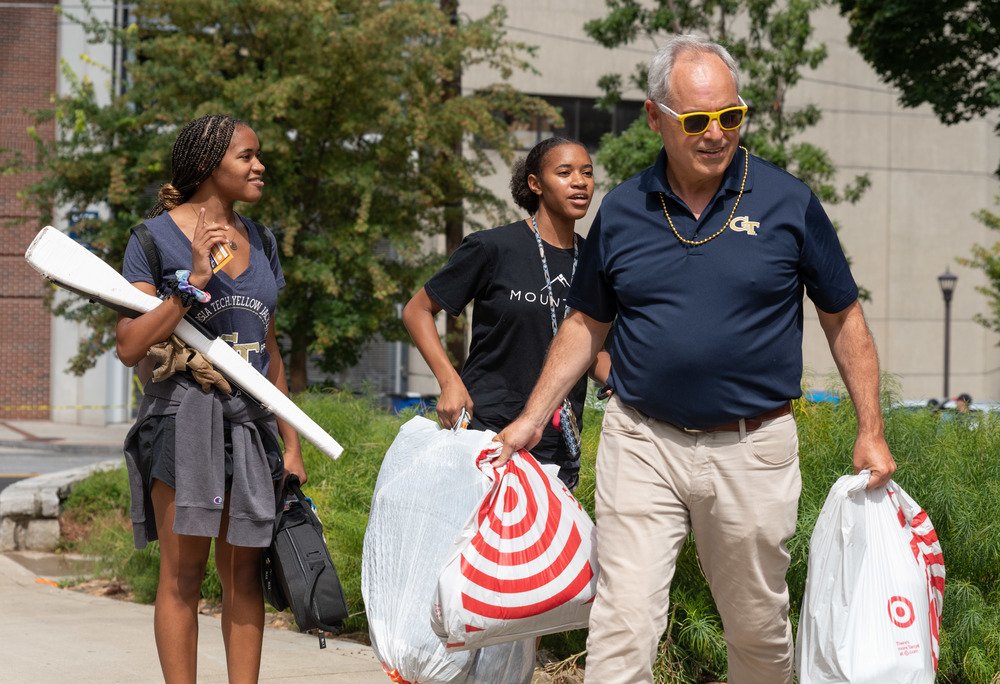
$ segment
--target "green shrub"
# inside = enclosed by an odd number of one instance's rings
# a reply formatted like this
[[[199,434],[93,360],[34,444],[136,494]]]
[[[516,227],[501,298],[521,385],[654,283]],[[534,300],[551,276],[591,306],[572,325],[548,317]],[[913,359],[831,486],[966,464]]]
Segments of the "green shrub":
[[[946,421],[927,411],[888,411],[885,431],[899,467],[895,480],[927,510],[942,540],[947,572],[939,683],[1000,684],[1000,417],[974,424]],[[309,478],[306,490],[317,507],[350,605],[346,631],[367,632],[360,588],[361,552],[371,497],[381,460],[401,424],[413,414],[390,415],[377,408],[371,399],[360,399],[341,393],[313,392],[295,398],[302,408],[347,449],[343,457],[334,462],[304,442],[303,447]],[[803,485],[797,532],[788,544],[792,558],[789,573],[793,625],[797,620],[806,578],[808,543],[817,516],[835,479],[850,472],[856,423],[851,405],[796,403]],[[686,544],[679,559],[672,590],[669,626],[661,643],[655,674],[658,682],[695,683],[724,677],[726,658],[721,623],[700,570],[693,544]],[[155,596],[158,555],[155,543],[139,554],[134,552],[127,523],[128,493],[123,470],[95,475],[75,489],[67,505],[76,514],[90,516],[93,534],[78,547],[102,558],[102,571],[129,584],[139,600],[151,601]],[[599,435],[600,413],[588,407],[583,436],[583,464],[577,496],[593,516],[594,462]],[[561,659],[585,650],[585,629],[545,637],[541,645]],[[211,567],[203,594],[217,598],[221,589]]]
[[[65,509],[77,521],[85,523],[109,511],[128,511],[130,499],[128,480],[123,468],[114,470],[100,471],[75,484],[65,502]]]

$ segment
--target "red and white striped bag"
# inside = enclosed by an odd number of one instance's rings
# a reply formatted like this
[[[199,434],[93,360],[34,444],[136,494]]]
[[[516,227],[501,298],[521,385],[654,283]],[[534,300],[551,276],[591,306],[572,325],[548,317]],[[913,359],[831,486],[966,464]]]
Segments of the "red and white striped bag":
[[[895,482],[889,481],[888,493],[897,509],[897,517],[901,527],[910,535],[910,548],[918,565],[924,569],[928,588],[929,614],[929,624],[933,664],[936,671],[940,652],[940,630],[945,584],[945,568],[942,547],[927,513]],[[904,619],[906,614],[896,609],[897,618]]]
[[[939,541],[927,514],[899,485],[891,481],[886,487],[867,492],[868,470],[855,475],[841,477],[832,487],[812,533],[805,595],[800,616],[796,647],[796,666],[800,684],[829,684],[844,682],[855,684],[930,684],[934,681],[940,649],[939,636],[945,577],[943,555]]]
[[[426,617],[434,599],[438,576],[472,509],[478,506],[491,484],[475,464],[475,458],[491,443],[494,433],[485,431],[440,429],[438,424],[418,415],[405,423],[384,458],[374,490],[363,548],[361,582],[372,647],[390,681],[399,684],[521,684],[530,682],[534,668],[535,641],[526,640],[470,651],[448,651],[431,628]]]
[[[438,581],[432,613],[432,627],[448,650],[464,650],[587,626],[590,609],[596,590],[598,571],[592,519],[554,473],[548,472],[526,451],[521,451],[496,470],[490,463],[495,451],[483,451],[476,463],[493,485],[465,526]]]

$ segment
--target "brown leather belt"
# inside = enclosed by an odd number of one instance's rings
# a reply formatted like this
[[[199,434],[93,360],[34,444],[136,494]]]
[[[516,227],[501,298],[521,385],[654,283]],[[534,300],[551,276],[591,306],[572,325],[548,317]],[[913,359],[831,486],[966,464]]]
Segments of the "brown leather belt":
[[[789,414],[791,411],[791,402],[787,402],[780,407],[753,417],[744,419],[745,431],[750,432],[759,429],[765,421],[773,419]],[[740,432],[740,421],[736,420],[713,427],[700,429],[688,428],[677,426],[680,429],[686,432],[697,433],[702,432],[706,433],[719,432]]]

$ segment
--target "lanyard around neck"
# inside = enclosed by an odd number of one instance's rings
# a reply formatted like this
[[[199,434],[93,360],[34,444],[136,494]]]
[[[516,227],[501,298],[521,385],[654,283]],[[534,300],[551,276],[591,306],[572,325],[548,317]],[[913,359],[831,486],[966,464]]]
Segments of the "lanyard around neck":
[[[558,325],[552,283],[545,255],[542,241],[540,237],[535,215],[531,215],[531,223],[538,247],[543,269],[545,280],[549,289],[549,304],[553,334],[554,337],[558,331]],[[574,232],[573,239],[573,260],[571,274],[569,282],[571,284],[574,277],[577,264],[578,250],[578,245],[577,236]],[[564,319],[568,311],[568,302],[564,309]]]

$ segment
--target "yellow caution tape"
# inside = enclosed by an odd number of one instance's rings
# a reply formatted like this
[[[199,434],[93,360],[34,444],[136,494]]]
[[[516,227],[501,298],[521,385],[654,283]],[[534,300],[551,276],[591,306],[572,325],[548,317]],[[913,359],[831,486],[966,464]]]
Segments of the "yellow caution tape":
[[[8,405],[0,406],[0,411],[39,411],[62,410],[77,410],[116,409],[127,408],[125,404],[111,405],[47,405],[40,404],[36,405]]]

